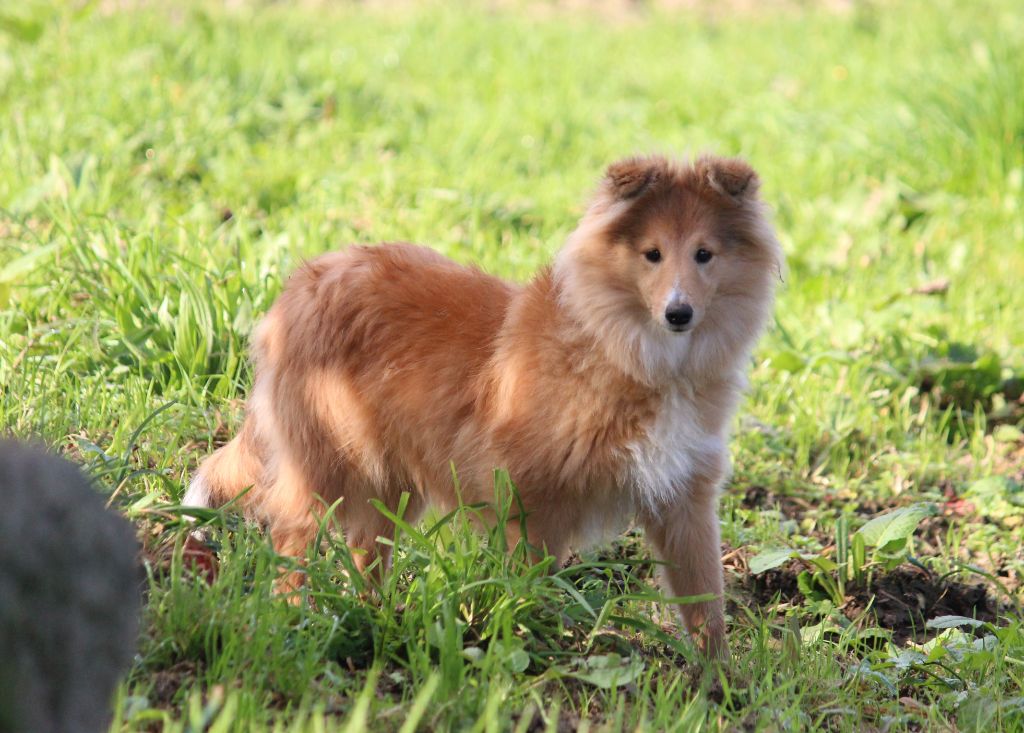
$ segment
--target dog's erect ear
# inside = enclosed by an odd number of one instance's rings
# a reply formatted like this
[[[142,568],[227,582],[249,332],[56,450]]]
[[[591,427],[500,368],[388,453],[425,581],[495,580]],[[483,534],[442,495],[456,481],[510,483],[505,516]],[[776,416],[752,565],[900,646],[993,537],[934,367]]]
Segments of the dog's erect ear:
[[[709,190],[738,204],[754,196],[759,188],[759,179],[756,173],[745,161],[735,158],[721,158],[709,156],[700,159],[696,166],[704,184]]]
[[[609,166],[606,172],[605,184],[614,200],[628,200],[639,196],[657,182],[664,172],[666,163],[663,159],[656,157],[633,157],[616,162]]]

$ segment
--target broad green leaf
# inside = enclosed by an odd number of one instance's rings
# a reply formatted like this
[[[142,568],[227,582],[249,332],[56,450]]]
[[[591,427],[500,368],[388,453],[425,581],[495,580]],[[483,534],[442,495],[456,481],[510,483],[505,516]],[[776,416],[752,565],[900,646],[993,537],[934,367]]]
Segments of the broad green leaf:
[[[794,350],[790,349],[781,349],[770,356],[772,366],[779,371],[794,373],[801,371],[806,367],[806,359]]]
[[[984,621],[967,617],[955,615],[942,615],[934,618],[926,622],[926,628],[931,629],[944,629],[965,626],[969,626],[975,628],[984,625]]]
[[[790,559],[795,556],[795,550],[788,548],[771,548],[762,551],[753,557],[747,562],[751,573],[756,575],[780,566]]]
[[[851,672],[862,677],[871,679],[881,684],[894,696],[898,694],[898,689],[891,679],[883,672],[884,665],[882,669],[875,669],[867,660],[863,660],[857,666],[852,668]]]
[[[642,674],[645,664],[639,656],[623,658],[616,654],[589,656],[580,666],[579,670],[568,673],[573,677],[602,689],[610,689],[623,686],[630,683]]]
[[[900,508],[875,518],[871,520],[858,530],[857,534],[862,537],[866,545],[888,550],[892,548],[899,549],[905,541],[911,537],[922,520],[937,513],[934,505],[922,503]]]
[[[892,641],[893,633],[891,630],[877,627],[869,627],[856,632],[856,638],[860,641],[873,641],[877,640],[884,641]]]
[[[905,670],[915,664],[920,664],[928,661],[928,656],[916,649],[901,649],[895,656],[890,658],[892,662],[897,669]]]
[[[814,575],[810,572],[805,570],[800,572],[797,577],[797,584],[799,589],[804,596],[810,600],[815,601],[824,601],[828,600],[828,594],[823,591],[814,580]]]
[[[522,649],[514,649],[507,656],[505,662],[508,669],[515,673],[520,673],[525,671],[529,665],[530,659],[529,654]]]
[[[825,556],[817,555],[813,555],[804,557],[816,567],[824,573],[829,574],[837,570],[838,566],[835,562]]]
[[[821,640],[825,632],[834,629],[826,618],[817,624],[802,627],[800,631],[801,642],[804,644],[812,644]]]

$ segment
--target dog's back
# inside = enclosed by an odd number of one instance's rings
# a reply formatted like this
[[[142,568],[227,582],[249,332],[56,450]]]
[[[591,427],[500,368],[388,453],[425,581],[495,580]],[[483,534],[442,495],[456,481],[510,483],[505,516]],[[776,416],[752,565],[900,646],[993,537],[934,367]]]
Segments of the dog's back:
[[[233,441],[205,461],[185,498],[185,505],[208,506],[226,502],[250,485],[255,488],[241,502],[255,516],[274,520],[280,536],[293,526],[296,538],[309,531],[310,508],[316,494],[329,503],[345,496],[346,515],[363,512],[369,495],[390,504],[403,490],[431,490],[439,501],[450,496],[451,462],[467,449],[458,443],[474,413],[479,389],[516,287],[475,269],[459,265],[429,249],[407,244],[392,244],[373,247],[354,247],[319,257],[298,268],[254,336],[255,383],[244,428]],[[380,522],[370,508],[363,518],[373,532]]]

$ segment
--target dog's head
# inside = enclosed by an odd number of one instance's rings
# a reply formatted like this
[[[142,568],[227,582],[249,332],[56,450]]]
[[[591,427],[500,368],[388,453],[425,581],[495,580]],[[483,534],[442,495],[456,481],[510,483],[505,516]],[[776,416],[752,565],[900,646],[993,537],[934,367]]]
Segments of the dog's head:
[[[728,329],[739,335],[747,332],[751,343],[768,315],[775,281],[781,269],[782,255],[757,194],[760,182],[753,169],[742,160],[704,156],[689,164],[679,164],[657,156],[627,159],[610,165],[586,214],[556,262],[556,274],[562,285],[562,296],[581,322],[596,333],[615,331],[630,323],[642,342],[632,346],[649,353],[640,360],[670,361],[689,351],[682,343],[703,331]]]

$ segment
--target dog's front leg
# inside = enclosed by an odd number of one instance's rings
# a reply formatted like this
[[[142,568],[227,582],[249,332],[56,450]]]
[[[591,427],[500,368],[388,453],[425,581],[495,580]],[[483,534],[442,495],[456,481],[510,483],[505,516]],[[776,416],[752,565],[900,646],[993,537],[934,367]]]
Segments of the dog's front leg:
[[[702,653],[709,657],[723,659],[728,656],[723,605],[723,572],[720,549],[720,533],[717,511],[719,478],[704,477],[692,483],[673,505],[644,518],[646,533],[657,555],[665,564],[662,571],[664,588],[676,597],[714,594],[713,600],[680,605],[681,614],[688,631]]]

